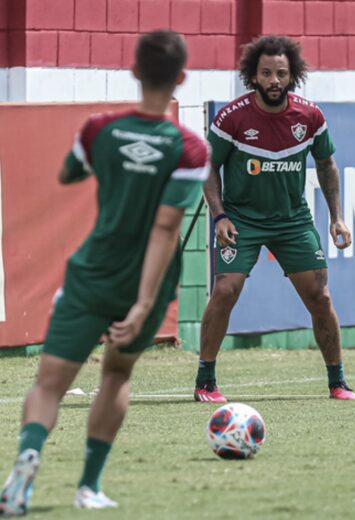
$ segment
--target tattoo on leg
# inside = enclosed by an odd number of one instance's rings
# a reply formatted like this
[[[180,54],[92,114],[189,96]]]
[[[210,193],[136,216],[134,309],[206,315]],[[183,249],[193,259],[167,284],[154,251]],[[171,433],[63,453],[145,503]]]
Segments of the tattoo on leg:
[[[322,289],[326,286],[327,282],[327,278],[326,274],[323,269],[313,270],[314,274],[314,278],[318,288],[321,289]]]
[[[210,319],[208,315],[208,313],[207,312],[203,319],[201,326],[201,344],[204,345],[206,344],[208,339],[209,333]]]

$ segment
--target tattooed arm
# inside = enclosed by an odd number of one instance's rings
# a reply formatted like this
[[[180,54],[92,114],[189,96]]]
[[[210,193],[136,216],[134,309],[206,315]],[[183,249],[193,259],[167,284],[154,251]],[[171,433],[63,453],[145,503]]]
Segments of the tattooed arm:
[[[211,168],[210,174],[207,180],[204,185],[204,193],[211,213],[213,217],[215,217],[220,214],[225,212],[224,211],[221,194],[221,180],[218,167],[212,163]]]
[[[343,221],[340,203],[339,186],[339,174],[337,166],[333,157],[332,156],[324,160],[316,160],[316,166],[317,174],[321,189],[326,200],[330,214],[330,233],[337,248],[342,249],[348,247],[351,243],[351,235],[349,230]]]
[[[221,180],[218,167],[212,163],[210,175],[204,186],[204,194],[213,218],[225,212],[224,211],[221,193]],[[216,223],[216,237],[220,245],[224,247],[237,244],[234,237],[238,234],[233,223],[227,218],[223,218]]]

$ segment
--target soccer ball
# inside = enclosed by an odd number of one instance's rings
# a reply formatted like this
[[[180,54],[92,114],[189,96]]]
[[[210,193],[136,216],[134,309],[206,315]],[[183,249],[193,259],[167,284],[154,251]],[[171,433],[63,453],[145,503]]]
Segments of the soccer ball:
[[[239,403],[229,403],[215,410],[208,422],[207,427],[207,436],[208,442],[215,454],[224,459],[245,459],[251,457],[259,451],[266,438],[266,429],[264,420],[258,412],[253,408],[245,404]]]

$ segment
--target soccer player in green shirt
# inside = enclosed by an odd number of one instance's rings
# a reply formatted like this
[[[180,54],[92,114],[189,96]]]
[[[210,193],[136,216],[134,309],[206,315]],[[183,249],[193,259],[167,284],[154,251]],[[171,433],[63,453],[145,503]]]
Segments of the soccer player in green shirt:
[[[136,109],[91,116],[78,134],[59,174],[60,183],[66,184],[83,180],[93,174],[97,179],[98,216],[93,230],[75,253],[68,260],[63,289],[58,293],[35,383],[25,399],[18,458],[0,496],[0,516],[21,516],[26,512],[32,483],[39,465],[41,450],[56,421],[60,402],[84,363],[104,333],[109,333],[103,361],[101,384],[89,414],[85,463],[74,503],[78,508],[99,509],[117,506],[100,490],[100,477],[110,449],[128,408],[129,384],[132,368],[144,349],[151,345],[170,301],[174,298],[180,270],[179,232],[184,210],[194,203],[209,172],[207,143],[168,116],[167,111],[175,86],[183,81],[186,49],[183,39],[175,32],[155,31],[140,37],[136,51],[136,60],[133,72],[142,85],[142,100]]]
[[[337,248],[344,249],[351,244],[351,235],[342,218],[339,196],[339,174],[333,155],[335,148],[330,137],[323,114],[315,104],[291,92],[306,79],[307,67],[296,42],[286,37],[270,35],[261,37],[247,45],[240,64],[240,73],[246,87],[252,91],[234,100],[219,111],[210,128],[208,139],[212,147],[212,171],[204,190],[216,227],[216,273],[213,291],[202,320],[200,359],[194,396],[196,401],[225,403],[226,399],[216,386],[215,367],[217,354],[227,329],[230,314],[257,259],[263,244],[271,251],[294,286],[312,317],[314,333],[327,368],[330,397],[342,400],[355,400],[355,393],[350,390],[345,381],[341,352],[339,322],[332,304],[327,284],[327,266],[325,256],[304,195],[307,155],[311,153],[315,161],[319,182],[330,212],[330,234]],[[222,165],[224,169],[222,194],[219,170]]]

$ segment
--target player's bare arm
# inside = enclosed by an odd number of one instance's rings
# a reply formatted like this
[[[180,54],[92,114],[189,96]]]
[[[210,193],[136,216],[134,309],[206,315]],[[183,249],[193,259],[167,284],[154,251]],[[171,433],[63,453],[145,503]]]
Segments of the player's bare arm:
[[[86,179],[89,175],[90,174],[84,173],[86,174],[74,177],[70,174],[70,173],[66,165],[66,162],[64,162],[58,174],[58,180],[60,184],[65,184],[63,185],[70,184],[80,182]]]
[[[343,221],[340,203],[339,186],[339,172],[333,156],[332,156],[324,160],[316,160],[316,166],[319,183],[327,203],[329,209],[331,222],[330,227],[330,233],[337,248],[342,249],[348,247],[351,243],[351,235],[349,230]]]
[[[214,218],[224,213],[224,210],[221,195],[221,181],[219,171],[219,167],[212,163],[211,169],[209,177],[204,186],[204,193],[212,215]],[[236,244],[235,237],[237,234],[237,230],[231,221],[227,218],[223,218],[216,223],[216,237],[220,245],[223,247]]]
[[[155,222],[151,232],[145,257],[139,289],[137,301],[130,310],[124,321],[120,322],[114,322],[109,329],[109,338],[114,347],[123,347],[131,343],[138,335],[146,318],[150,312],[154,304],[162,281],[172,258],[178,245],[180,224],[184,213],[184,209],[165,205],[161,205],[158,210]]]
[[[66,163],[64,163],[61,168],[58,175],[58,179],[61,184],[68,184],[72,182],[74,182],[70,180],[68,170],[65,164]]]
[[[211,166],[211,170],[208,178],[204,185],[204,194],[208,204],[211,213],[214,218],[218,215],[225,212],[224,211],[221,194],[221,181],[219,171],[219,167],[212,163]]]

